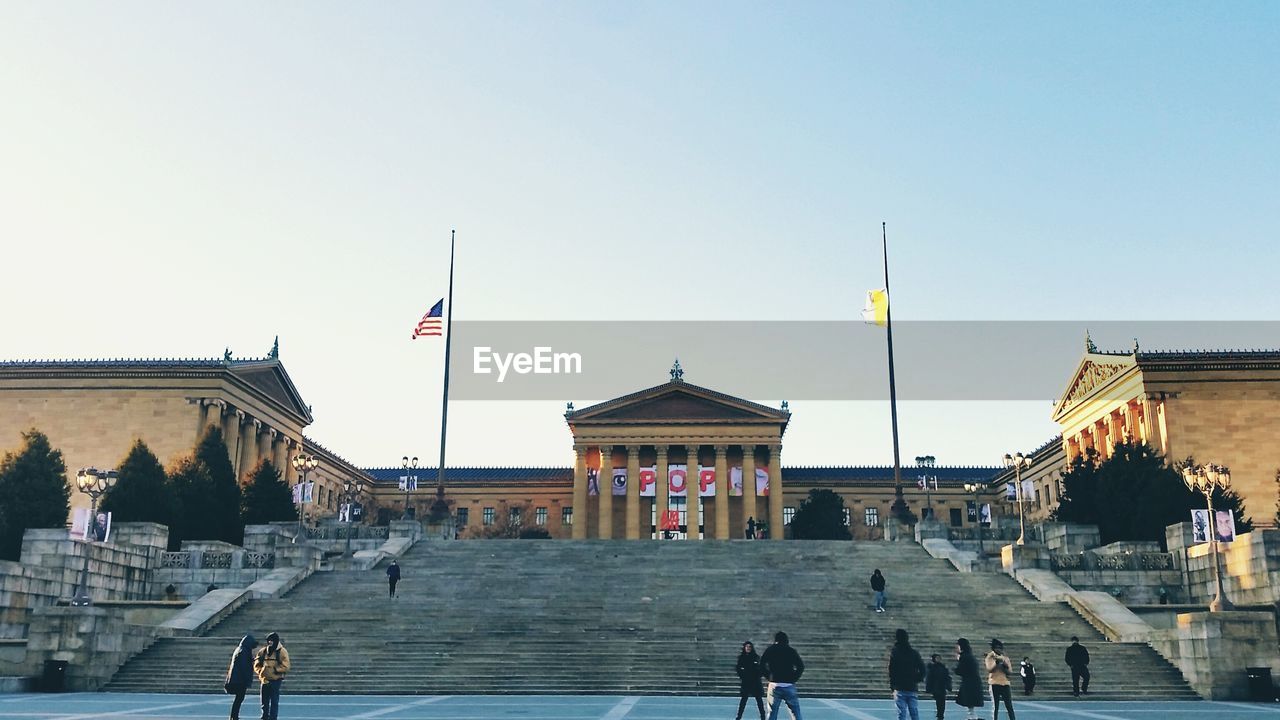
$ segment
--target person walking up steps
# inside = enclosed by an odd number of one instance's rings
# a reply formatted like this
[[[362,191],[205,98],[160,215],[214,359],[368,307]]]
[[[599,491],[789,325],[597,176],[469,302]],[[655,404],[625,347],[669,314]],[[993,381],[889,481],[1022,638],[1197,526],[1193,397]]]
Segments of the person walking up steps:
[[[1024,695],[1032,695],[1036,682],[1036,675],[1034,666],[1028,657],[1024,657],[1020,666],[1020,674],[1022,678],[1024,687]]]
[[[966,719],[971,720],[977,718],[976,708],[984,705],[982,685],[977,662],[972,650],[970,642],[964,637],[957,640],[956,650],[957,662],[956,675],[959,679],[959,689],[957,694],[956,703],[967,709]]]
[[[918,685],[925,677],[925,666],[918,652],[910,646],[907,630],[897,629],[895,633],[895,641],[891,651],[888,670],[890,684],[896,707],[898,720],[907,720],[908,714],[911,720],[919,720],[917,691]]]
[[[874,602],[875,612],[880,613],[885,612],[884,608],[885,602],[885,592],[886,582],[884,577],[879,569],[875,569],[870,579],[870,584],[874,594]]]
[[[1072,643],[1066,651],[1064,660],[1071,670],[1073,693],[1077,698],[1081,692],[1081,681],[1083,681],[1083,692],[1086,696],[1089,692],[1090,674],[1088,668],[1090,658],[1087,649],[1079,643],[1079,638],[1074,635],[1071,639]]]
[[[936,707],[936,720],[944,720],[945,708],[948,695],[952,689],[952,682],[950,673],[940,659],[938,654],[932,654],[930,663],[926,668],[925,685],[927,693],[934,699]]]
[[[761,720],[765,720],[765,711],[763,697],[762,677],[759,656],[754,649],[753,642],[745,641],[743,645],[736,664],[736,672],[740,680],[740,698],[737,711],[736,720],[741,720],[748,698],[755,698]]]
[[[991,650],[985,657],[985,665],[987,670],[993,704],[993,720],[999,720],[999,710],[1002,699],[1006,707],[1009,720],[1016,720],[1011,698],[1010,675],[1012,674],[1010,658],[1004,654],[1003,645],[999,639],[992,639],[990,644]]]
[[[795,684],[800,679],[805,667],[800,655],[789,645],[789,638],[785,632],[780,631],[775,634],[775,642],[764,653],[761,658],[761,669],[763,674],[770,682],[770,712],[767,720],[776,720],[781,702],[785,702],[795,720],[802,720]]]
[[[389,598],[396,598],[396,588],[401,576],[401,570],[396,560],[392,560],[386,571],[389,587]]]

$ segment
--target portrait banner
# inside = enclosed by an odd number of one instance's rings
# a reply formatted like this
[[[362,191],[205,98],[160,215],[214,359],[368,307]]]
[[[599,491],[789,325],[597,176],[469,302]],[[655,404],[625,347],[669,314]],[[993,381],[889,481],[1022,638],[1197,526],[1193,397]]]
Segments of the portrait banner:
[[[681,464],[673,464],[669,466],[669,497],[686,497],[688,488],[687,465]]]
[[[743,495],[743,469],[739,466],[730,467],[730,479],[729,496],[740,497]]]
[[[656,465],[639,469],[639,495],[642,497],[656,497],[656,488],[657,470]]]
[[[715,470],[714,466],[710,467],[699,465],[699,497],[714,497],[716,493],[716,484]]]
[[[769,481],[768,466],[763,467],[757,466],[755,470],[756,482],[756,493],[757,497],[769,496]]]
[[[614,468],[612,472],[612,494],[615,496],[625,496],[627,491],[627,472],[626,468]]]
[[[1218,542],[1233,542],[1236,538],[1236,530],[1234,516],[1231,511],[1223,510],[1215,511],[1216,519],[1215,525]]]
[[[1209,541],[1210,523],[1209,511],[1206,509],[1191,509],[1192,535],[1192,539],[1193,543],[1204,543]]]
[[[588,496],[599,496],[599,482],[598,478],[599,474],[599,470],[594,468],[587,468],[586,473]]]

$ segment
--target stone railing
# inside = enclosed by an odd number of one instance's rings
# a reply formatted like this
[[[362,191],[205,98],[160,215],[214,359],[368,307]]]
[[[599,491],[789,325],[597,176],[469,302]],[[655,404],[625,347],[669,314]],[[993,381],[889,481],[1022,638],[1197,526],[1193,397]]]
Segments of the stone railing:
[[[344,525],[310,527],[306,528],[306,535],[308,539],[317,540],[342,540],[349,537],[353,539],[384,540],[388,539],[388,526],[356,526],[348,527]]]
[[[1153,552],[1123,553],[1101,555],[1091,552],[1069,554],[1054,554],[1050,556],[1051,570],[1058,571],[1099,570],[1122,571],[1176,570],[1175,560],[1173,553]]]
[[[274,553],[256,552],[202,552],[179,551],[175,552],[163,552],[160,556],[160,567],[166,569],[237,569],[241,568],[260,569],[270,569],[274,567],[275,559]]]

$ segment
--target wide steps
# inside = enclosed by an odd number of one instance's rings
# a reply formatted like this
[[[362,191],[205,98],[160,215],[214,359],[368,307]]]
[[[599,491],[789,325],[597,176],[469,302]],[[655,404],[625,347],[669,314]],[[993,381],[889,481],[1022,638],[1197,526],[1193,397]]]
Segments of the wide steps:
[[[287,683],[290,693],[416,693],[736,695],[738,683],[731,669],[741,640],[751,637],[762,650],[776,629],[786,629],[809,666],[801,683],[807,696],[883,697],[888,648],[894,628],[906,627],[923,656],[937,651],[950,663],[955,637],[969,637],[979,649],[991,637],[1001,637],[1014,661],[1030,655],[1040,671],[1039,700],[1069,696],[1069,675],[1060,660],[1071,635],[1079,635],[1094,655],[1095,680],[1097,699],[1195,698],[1177,671],[1145,645],[1108,644],[1066,605],[1040,603],[1006,576],[961,574],[909,543],[739,542],[470,541],[418,545],[402,559],[401,598],[387,599],[384,569],[314,574],[283,599],[251,601],[203,638],[162,639],[123,668],[106,688],[120,691],[217,692],[232,648],[243,633],[280,632],[296,666]],[[888,576],[889,613],[871,613],[867,577],[876,566]]]

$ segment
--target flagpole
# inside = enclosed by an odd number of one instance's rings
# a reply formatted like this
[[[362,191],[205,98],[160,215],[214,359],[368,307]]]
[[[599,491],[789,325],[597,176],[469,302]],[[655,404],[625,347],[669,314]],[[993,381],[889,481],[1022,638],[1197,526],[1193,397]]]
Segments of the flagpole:
[[[456,230],[451,230],[451,240],[448,295],[446,305],[446,326],[441,423],[441,432],[437,478],[436,499],[431,508],[430,517],[437,520],[442,519],[449,511],[444,499],[448,402],[449,390],[449,377],[452,334],[451,330],[452,300]]]
[[[887,258],[887,234],[886,223],[882,221],[882,247],[884,267],[884,276],[886,299],[886,330],[888,361],[889,388],[890,392],[894,471],[895,492],[900,500],[901,496],[901,470],[896,395],[895,374],[892,335],[892,324],[891,317],[893,302],[889,287],[889,274]]]

